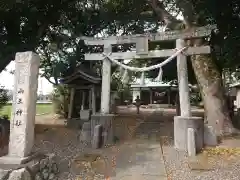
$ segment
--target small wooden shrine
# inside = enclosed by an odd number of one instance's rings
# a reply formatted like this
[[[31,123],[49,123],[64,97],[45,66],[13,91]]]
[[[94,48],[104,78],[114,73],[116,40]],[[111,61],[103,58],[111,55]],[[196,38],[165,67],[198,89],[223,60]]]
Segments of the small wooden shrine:
[[[68,119],[79,119],[80,117],[80,112],[86,110],[91,110],[93,114],[94,113],[98,112],[100,110],[101,88],[101,77],[99,76],[89,68],[85,67],[84,65],[80,65],[80,66],[76,68],[75,72],[61,79],[61,83],[63,84],[67,84],[70,88],[71,89],[70,94],[69,106],[68,115]]]

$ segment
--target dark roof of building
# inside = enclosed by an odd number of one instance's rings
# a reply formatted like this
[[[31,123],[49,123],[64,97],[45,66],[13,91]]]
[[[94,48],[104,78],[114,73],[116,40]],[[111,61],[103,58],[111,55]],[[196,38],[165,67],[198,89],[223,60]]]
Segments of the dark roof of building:
[[[76,71],[70,75],[65,77],[60,80],[61,83],[66,84],[76,84],[76,82],[79,82],[85,84],[87,83],[92,84],[100,84],[101,82],[101,77],[97,75],[94,71],[89,68],[88,68],[83,65],[79,65],[81,66],[77,67]]]

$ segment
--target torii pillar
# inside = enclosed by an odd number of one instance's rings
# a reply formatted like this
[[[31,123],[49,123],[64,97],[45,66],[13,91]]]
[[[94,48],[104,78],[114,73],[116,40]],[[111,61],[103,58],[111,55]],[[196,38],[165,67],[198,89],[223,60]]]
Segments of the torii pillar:
[[[101,145],[105,146],[113,143],[113,131],[112,122],[114,118],[115,115],[111,114],[110,113],[110,109],[111,81],[111,64],[110,60],[106,57],[103,61],[102,68],[102,79],[101,98],[101,105],[100,114],[94,114],[92,115],[91,124],[91,130],[93,131],[96,126],[100,124],[103,128],[103,134],[102,132],[103,140],[103,144]],[[105,45],[104,43],[104,53],[109,54],[112,50],[112,46],[110,43],[106,43]],[[92,132],[92,134],[94,137],[94,133]]]
[[[189,145],[194,146],[195,146],[197,151],[202,149],[203,145],[203,121],[202,117],[192,117],[191,112],[190,97],[188,81],[187,62],[187,56],[182,53],[177,56],[177,65],[178,85],[179,89],[180,111],[180,116],[175,116],[174,119],[174,145],[176,149],[187,151],[189,146]],[[185,44],[184,40],[180,39],[176,40],[176,48],[179,49],[184,48]],[[194,137],[188,138],[188,130],[190,127],[195,133]],[[194,144],[188,141],[192,139],[196,140],[195,141]]]

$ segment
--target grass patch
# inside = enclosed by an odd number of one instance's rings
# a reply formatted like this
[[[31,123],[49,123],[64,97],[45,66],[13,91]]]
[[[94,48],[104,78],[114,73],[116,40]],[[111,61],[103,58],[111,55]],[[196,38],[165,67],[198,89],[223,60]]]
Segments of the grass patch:
[[[37,104],[36,107],[36,114],[51,113],[53,112],[53,105],[51,104]],[[11,116],[12,106],[13,105],[9,104],[5,106],[0,110],[0,116],[6,115],[10,117]]]

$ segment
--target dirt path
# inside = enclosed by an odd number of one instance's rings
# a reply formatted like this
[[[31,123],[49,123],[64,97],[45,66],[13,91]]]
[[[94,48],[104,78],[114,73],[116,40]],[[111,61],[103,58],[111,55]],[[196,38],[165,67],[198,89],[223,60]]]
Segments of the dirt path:
[[[145,179],[149,180],[166,179],[165,172],[170,180],[225,180],[227,179],[236,180],[240,179],[240,175],[239,171],[240,165],[239,155],[235,154],[214,154],[204,153],[197,157],[197,161],[192,161],[187,156],[186,152],[177,151],[173,146],[173,119],[174,113],[170,110],[143,110],[140,115],[136,115],[133,110],[126,109],[120,110],[121,114],[114,122],[115,130],[117,135],[121,140],[114,146],[96,150],[91,150],[83,146],[78,139],[79,130],[68,129],[63,126],[63,120],[59,121],[55,119],[49,121],[48,117],[35,121],[39,123],[35,126],[37,131],[35,149],[47,153],[54,153],[57,155],[60,168],[60,180],[72,180],[83,179],[87,176],[97,180],[105,179],[106,175],[112,180]],[[226,140],[219,146],[224,147],[232,146],[239,147],[240,141],[235,138]],[[203,115],[198,111],[194,111],[195,115]],[[48,125],[44,125],[47,121]]]

